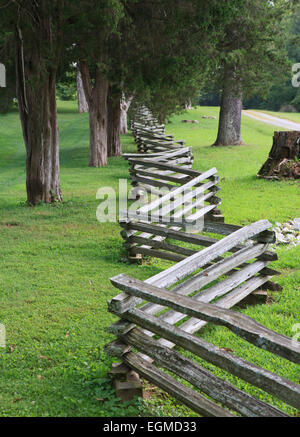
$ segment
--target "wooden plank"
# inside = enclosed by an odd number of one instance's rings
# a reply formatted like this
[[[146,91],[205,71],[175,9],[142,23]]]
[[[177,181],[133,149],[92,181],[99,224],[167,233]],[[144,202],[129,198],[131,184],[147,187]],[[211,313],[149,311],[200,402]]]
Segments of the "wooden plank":
[[[193,159],[191,156],[184,156],[176,158],[165,159],[165,155],[161,155],[160,157],[156,158],[152,158],[152,160],[163,163],[168,162],[173,165],[180,166],[180,168],[189,169],[193,168],[192,167]]]
[[[147,132],[143,132],[145,133],[138,134],[134,137],[138,140],[143,137],[156,139],[159,140],[174,142],[174,136],[170,135],[162,134],[156,134]]]
[[[249,279],[263,267],[259,264],[252,267],[247,267],[241,271],[237,271],[229,277],[209,288],[194,295],[193,295],[192,299],[199,302],[209,303],[216,298],[228,293],[225,299],[227,303],[225,307],[229,309],[242,300],[254,290],[269,280],[269,277],[257,277]],[[169,323],[175,324],[185,318],[185,315],[180,312],[170,310],[159,317]],[[196,328],[202,328],[207,323],[194,318],[193,318],[185,322],[183,328],[188,332],[196,332]],[[165,308],[162,305],[147,303],[140,308],[140,309],[149,314],[155,314]],[[190,292],[189,288],[177,289],[172,288],[172,293],[177,293],[185,296],[191,293]],[[215,304],[218,306],[222,306],[224,304],[223,299],[219,299]],[[246,280],[246,282],[240,286],[241,283]],[[236,291],[236,287],[238,287],[238,294]],[[232,289],[231,293],[228,292]]]
[[[220,240],[202,235],[191,234],[177,230],[176,231],[170,228],[164,227],[160,225],[155,225],[148,223],[129,221],[131,222],[126,223],[126,227],[133,230],[140,231],[147,231],[152,234],[157,235],[161,235],[165,237],[205,247],[209,247]],[[275,252],[267,251],[258,257],[262,260],[275,261],[279,258]],[[235,247],[230,249],[230,252],[235,252],[240,250],[244,247],[242,245],[238,245]],[[124,224],[120,223],[121,226],[125,226]]]
[[[158,179],[176,183],[181,183],[185,184],[187,182],[191,180],[192,179],[188,176],[187,176],[183,179],[182,177],[174,175],[175,174],[170,175],[159,173],[160,172],[155,172],[145,171],[138,168],[134,168],[136,169],[130,169],[130,174],[137,176],[139,175]]]
[[[146,223],[131,221],[125,223],[127,224],[121,222],[120,225],[129,229],[136,231],[148,232],[155,235],[160,235],[166,237],[164,238],[169,238],[197,245],[208,247],[212,245],[219,240],[209,237],[195,234],[189,234],[185,232],[179,231],[175,231],[172,229],[164,226],[158,225],[154,225],[150,223]]]
[[[179,257],[175,259],[173,255],[168,255],[168,252],[162,252],[162,254],[161,255],[157,253],[156,252],[156,256],[159,255],[159,257],[163,259],[167,259],[172,261],[176,260],[178,263],[178,261],[183,259],[183,257]],[[161,236],[155,236],[151,240],[151,241],[158,242],[163,242],[165,239],[165,237]],[[143,234],[143,233],[138,236],[144,238],[146,238],[145,237],[150,239],[154,235],[148,234]],[[148,245],[143,245],[142,248],[145,249],[149,249],[152,247]],[[175,227],[171,228],[174,230],[178,230],[179,229]],[[154,254],[155,253],[151,253],[152,257]],[[168,248],[169,251],[170,247],[170,245]]]
[[[175,143],[174,141],[164,141],[156,139],[150,139],[150,137],[146,138],[147,137],[139,137],[140,141],[147,146],[151,145],[155,147],[158,146],[168,149],[172,149],[170,150],[183,147],[182,146],[182,144]]]
[[[225,289],[218,290],[212,290],[212,296],[214,295],[213,291],[216,292],[220,291],[219,296],[221,296],[227,292],[227,294],[219,299],[214,303],[217,307],[229,309],[240,302],[248,296],[255,290],[266,282],[270,278],[259,276],[249,279],[241,285],[233,289],[229,286],[232,284],[223,284]],[[185,332],[194,333],[203,328],[208,322],[195,318],[191,318],[182,324],[182,328]],[[173,310],[171,310],[161,316],[162,319],[170,323],[176,323],[185,318],[184,315]],[[204,294],[204,295],[200,292],[193,297],[194,301],[209,303],[214,298]],[[172,347],[169,343],[167,347]],[[240,281],[236,281],[237,285]],[[228,292],[230,289],[233,291]]]
[[[134,247],[131,249],[131,253],[134,254],[143,254],[143,255],[162,259],[177,262],[179,262],[186,258],[185,257],[169,252],[160,251],[158,250],[152,249],[148,247],[144,247],[138,246],[140,247]]]
[[[156,145],[156,146],[148,144],[143,144],[141,148],[141,149],[153,152],[161,151],[162,152],[167,152],[171,150],[178,149],[182,148],[181,147],[175,148],[168,148],[161,145]]]
[[[168,162],[173,165],[180,166],[180,168],[186,169],[190,169],[192,168],[193,158],[192,156],[184,156],[176,158],[168,159],[165,158],[165,155],[164,155],[157,159],[157,162],[159,162],[163,163]]]
[[[128,250],[137,244],[145,244],[147,245],[142,247],[152,248],[151,247],[164,250],[169,251],[183,255],[186,257],[196,253],[198,253],[198,251],[167,243],[164,243],[165,237],[156,237],[149,239],[154,235],[148,234],[146,238],[143,237],[143,234],[137,236],[136,231],[132,230],[133,231],[122,231],[121,236],[127,241],[124,245]],[[177,257],[169,256],[164,252],[151,252],[143,251],[145,255],[159,257],[157,258],[166,259],[177,262],[183,259],[183,257]],[[275,270],[267,268],[264,268],[261,272],[261,274],[271,276],[281,274]],[[192,283],[195,278],[195,284],[196,284],[197,274],[194,277],[179,285],[179,289]],[[203,276],[206,278],[203,279],[208,279],[208,272],[210,272],[205,269],[212,266],[210,262],[205,268]],[[263,260],[269,260],[270,256],[259,256],[258,259]],[[219,257],[214,260],[217,262],[224,261],[223,257]],[[243,263],[239,265],[237,264],[241,268],[247,266],[247,264]],[[138,249],[135,249],[134,253],[139,253]],[[226,262],[230,261],[230,257],[226,258]],[[199,287],[195,285],[195,291]],[[233,272],[235,269],[233,266],[232,268]],[[204,281],[205,283],[209,283],[209,281]],[[213,265],[215,266],[218,264],[216,263]],[[230,268],[227,269],[229,272]]]
[[[158,180],[155,180],[151,178],[144,177],[137,175],[133,175],[132,173],[131,178],[135,181],[140,182],[143,184],[147,184],[151,186],[151,185],[155,187],[165,187],[169,189],[171,191],[173,190],[177,187],[174,185],[169,184],[162,180],[156,179]],[[139,210],[140,211],[141,207]]]
[[[222,223],[217,223],[213,222],[205,221],[203,231],[225,235],[231,235],[231,234],[239,229],[243,229],[239,226]],[[264,230],[266,231],[260,232],[256,235],[258,236],[253,236],[253,238],[256,238],[258,242],[273,243],[275,242],[275,236],[274,238],[275,233],[272,231]]]
[[[184,140],[176,140],[171,136],[167,136],[163,134],[152,133],[146,132],[139,132],[135,137],[136,142],[146,144],[148,144],[148,141],[156,141],[162,143],[168,143],[182,146],[186,143],[185,142]]]
[[[199,218],[204,217],[204,215],[216,208],[217,205],[215,204],[210,204],[212,205],[204,206],[194,213],[185,217],[184,220],[187,223],[189,223],[193,225]],[[181,216],[178,214],[179,215],[174,215],[174,221],[178,220]],[[203,224],[202,225],[200,228],[201,230],[203,226]],[[206,201],[208,199],[207,197]],[[204,219],[203,222],[201,222],[204,223]],[[203,203],[202,199],[201,200]]]
[[[181,254],[186,256],[190,256],[195,253],[197,252],[194,250],[171,244],[164,241],[159,241],[152,239],[148,238],[144,238],[140,236],[137,236],[133,235],[135,236],[130,236],[128,240],[130,244],[131,243],[135,243],[145,245],[145,244],[152,248],[166,250],[175,253]]]
[[[173,171],[165,170],[159,170],[155,167],[145,167],[140,165],[136,165],[136,166],[129,169],[129,172],[135,174],[133,173],[138,173],[141,171],[145,172],[144,171],[146,170],[146,176],[149,175],[149,172],[154,172],[155,176],[153,177],[157,178],[157,175],[162,176],[160,175],[173,176],[175,175],[177,179],[176,182],[179,183],[185,183],[185,181],[187,177],[187,175],[183,174],[176,173],[176,175]]]
[[[220,407],[200,394],[189,388],[157,368],[152,364],[140,358],[132,352],[130,352],[123,357],[124,362],[141,376],[167,392],[199,414],[205,417],[234,417],[234,415]]]
[[[179,161],[179,163],[189,162],[192,161],[192,154],[190,148],[183,148],[177,150],[173,152],[168,152],[162,151],[164,152],[146,153],[127,153],[122,155],[123,158],[127,160],[132,159],[143,159],[144,161],[151,160],[157,162],[169,162],[171,163],[174,159],[175,163],[177,159],[185,158],[185,161]]]
[[[144,159],[145,161],[149,159],[155,161],[154,157],[155,158],[165,157],[167,160],[168,156],[170,158],[180,156],[187,156],[191,149],[187,148],[182,148],[171,153],[167,152],[160,153],[158,152],[150,154],[151,153],[143,153],[145,154],[139,153],[126,153],[122,154],[122,157],[128,160],[131,159]]]
[[[140,214],[144,214],[156,208],[160,205],[168,201],[177,196],[177,195],[182,193],[189,188],[194,186],[198,183],[203,181],[209,177],[215,175],[218,171],[214,168],[206,172],[195,178],[191,181],[186,184],[167,194],[160,199],[158,199],[150,204],[140,208],[139,210]]]
[[[208,303],[224,295],[230,291],[236,289],[236,287],[240,286],[243,282],[247,281],[262,270],[266,262],[259,261],[254,263],[253,263],[239,271],[235,272],[227,278],[214,285],[209,288],[202,291],[193,296],[193,299],[198,302]],[[173,310],[169,311],[170,312],[165,313],[163,318],[169,322],[176,323],[184,317],[181,313],[178,313]],[[180,289],[176,292],[183,295]],[[184,296],[188,293],[188,290],[185,290]],[[263,278],[260,282],[268,279]],[[215,304],[218,305],[218,300]]]
[[[251,396],[227,382],[217,377],[201,366],[189,359],[182,356],[178,353],[170,350],[154,341],[137,329],[135,329],[121,337],[125,344],[133,346],[140,351],[154,359],[157,364],[181,377],[210,397],[223,405],[240,413],[241,415],[249,417],[286,417],[287,415],[274,407]]]
[[[142,190],[144,190],[148,193],[152,194],[153,195],[161,196],[162,195],[161,188],[156,188],[147,184],[144,183],[140,185],[138,184],[137,183],[137,187]],[[127,216],[127,211],[119,211],[119,216],[121,213],[126,215],[124,216]]]
[[[196,270],[207,264],[219,256],[224,254],[232,248],[242,243],[261,232],[267,228],[273,226],[266,220],[262,220],[238,230],[230,235],[217,242],[212,246],[204,249],[200,252],[182,261],[176,265],[150,278],[145,282],[162,287],[167,287],[172,285],[186,276],[192,273]]]
[[[194,189],[190,189],[186,190],[178,195],[176,195],[180,197],[174,197],[174,201],[172,198],[171,200],[167,200],[168,204],[164,206],[163,204],[159,205],[160,216],[161,215],[163,216],[168,214],[179,206],[188,202],[195,197],[196,198],[197,198],[207,190],[214,188],[216,184],[211,181],[204,184],[200,187],[198,187]],[[204,200],[206,199],[202,196],[200,200]],[[213,194],[214,196],[215,192],[213,189],[212,196]],[[210,193],[207,194],[211,194],[211,191]]]
[[[225,258],[209,267],[180,284],[172,289],[172,291],[181,293],[186,290],[191,293],[200,289],[204,286],[217,279],[221,276],[229,272],[235,268],[248,261],[262,254],[265,250],[266,246],[262,244],[258,244],[248,247],[243,247],[242,249],[230,256]],[[269,263],[262,261],[262,266],[265,266]]]
[[[176,173],[182,173],[190,176],[195,177],[199,176],[201,173],[195,170],[184,169],[184,168],[173,165],[167,164],[149,159],[150,160],[140,159],[129,159],[129,162],[133,164],[147,166],[147,167],[151,167],[151,166],[166,170],[172,170]]]
[[[192,298],[198,301],[202,301],[207,303],[212,301],[215,297],[227,293],[235,286],[240,285],[238,284],[249,277],[248,267],[247,265],[246,270],[240,271],[238,270],[233,272],[229,278],[225,279],[214,286],[208,289],[206,293],[201,291],[193,296]],[[242,300],[255,289],[254,286],[259,287],[268,281],[271,277],[256,277],[253,283],[248,280],[239,291],[240,295],[237,300],[233,305],[230,305],[226,308],[229,308]],[[147,303],[140,308],[144,311],[151,314],[155,314],[165,308],[159,304]],[[170,317],[170,322],[172,319],[172,323],[176,323],[186,317],[182,314],[171,310],[161,316],[165,319]],[[191,292],[189,287],[179,287],[171,288],[172,293],[184,295],[189,295]],[[258,271],[262,267],[258,265],[255,269],[249,269],[253,272]],[[222,303],[220,298],[217,302],[218,305]],[[203,286],[212,281],[209,279]],[[226,296],[227,300],[228,296]]]
[[[169,161],[170,159],[178,157],[186,156],[190,156],[192,153],[192,151],[190,147],[182,147],[184,148],[173,150],[175,151],[169,152],[165,152],[162,154],[152,154],[154,155],[146,154],[145,154],[144,158],[140,153],[138,156],[139,158],[143,158],[146,160],[150,159],[150,160],[157,155],[157,157],[161,157]]]
[[[167,323],[161,319],[145,313],[138,309],[132,309],[123,316],[130,322],[122,321],[122,325],[118,326],[117,335],[125,334],[134,329],[135,324],[150,331],[153,335],[155,334],[167,339],[172,343],[194,354],[218,367],[232,374],[278,398],[295,408],[300,409],[300,385],[293,383],[285,378],[257,366],[237,356],[230,352],[225,351],[202,339],[191,334],[185,332],[180,328]],[[112,332],[116,333],[116,329]]]
[[[216,197],[214,192],[211,192],[207,193],[202,196],[198,196],[196,200],[195,201],[191,201],[189,205],[186,200],[185,198],[184,201],[183,208],[178,211],[179,212],[175,211],[173,214],[173,218],[176,220],[181,219],[179,218],[188,216],[190,220],[196,219],[199,218],[196,214],[197,213],[193,213],[193,209],[196,209],[201,210],[205,208],[204,202],[208,202],[215,206],[219,203],[221,203],[221,199],[220,198],[218,203],[217,202],[218,198]],[[214,199],[214,203],[211,203],[211,200],[212,196]],[[205,211],[203,212],[205,213],[200,216],[202,216],[207,213]],[[211,209],[210,208],[207,212],[211,211]]]
[[[245,281],[249,279],[262,270],[269,264],[265,261],[256,261],[247,266],[242,269],[235,272],[227,278],[207,289],[201,291],[201,302],[209,302],[216,298],[221,296],[225,294],[229,291],[235,288],[239,285]]]
[[[202,226],[203,220],[198,220],[203,217],[210,211],[216,208],[216,205],[208,205],[202,208],[196,213],[193,216],[191,220],[189,216],[181,218],[176,219],[171,215],[165,215],[163,216],[158,213],[154,212],[150,212],[147,214],[140,214],[138,209],[136,212],[130,211],[120,211],[119,213],[122,217],[126,217],[132,220],[141,220],[146,222],[147,220],[152,223],[171,224],[177,226],[181,228],[186,227],[189,233],[192,228],[196,232],[202,231]]]
[[[139,235],[139,238],[144,240],[144,241],[148,243],[148,245],[146,245],[142,246],[142,249],[149,249],[151,248],[151,244],[150,247],[148,241],[152,241],[155,243],[153,244],[158,244],[164,240],[165,240],[165,238],[161,236],[154,236],[148,233],[143,233]],[[129,245],[128,249],[130,249],[130,253],[133,254],[134,254],[134,247],[137,244],[130,242],[124,244],[124,247],[128,247],[126,246]],[[136,251],[136,254],[139,255],[141,254],[141,251]],[[182,258],[178,258],[177,261],[183,258],[181,257]]]
[[[135,123],[133,126],[133,128],[137,131],[135,132],[140,132],[157,133],[161,133],[161,132],[165,133],[164,131],[165,129],[163,125],[158,126],[154,125],[151,127],[147,127],[144,125],[140,123]]]
[[[196,302],[191,298],[180,295],[175,295],[171,292],[124,275],[120,275],[111,279],[112,284],[117,288],[133,296],[144,300],[171,308],[186,315],[219,325],[225,326],[237,335],[258,347],[271,352],[298,364],[300,364],[300,345],[290,338],[275,332],[266,328],[249,317],[242,314],[204,303]],[[113,309],[117,303],[112,300],[110,308]],[[134,300],[132,305],[136,305]],[[118,306],[120,311],[121,305]]]
[[[217,301],[217,306],[221,308],[229,309],[240,302],[264,284],[267,283],[270,277],[262,277],[260,276],[252,278],[229,293]],[[182,324],[181,328],[185,331],[191,333],[197,332],[205,326],[207,322],[200,320],[196,318],[192,318]],[[200,295],[199,298],[200,301]],[[195,298],[198,299],[198,297]]]
[[[174,141],[174,136],[170,135],[162,134],[155,134],[146,132],[142,134],[144,137],[148,137],[156,139],[162,139],[166,141]],[[137,139],[139,139],[139,135],[138,134],[134,137]]]

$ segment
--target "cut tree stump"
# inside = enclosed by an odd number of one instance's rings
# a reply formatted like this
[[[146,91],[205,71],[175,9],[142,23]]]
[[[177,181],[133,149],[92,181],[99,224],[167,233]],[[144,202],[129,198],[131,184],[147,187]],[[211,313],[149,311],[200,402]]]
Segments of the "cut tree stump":
[[[281,179],[283,178],[296,179],[300,178],[300,131],[282,131],[280,132],[274,132],[273,145],[268,158],[260,170],[257,176],[262,178],[271,179]]]

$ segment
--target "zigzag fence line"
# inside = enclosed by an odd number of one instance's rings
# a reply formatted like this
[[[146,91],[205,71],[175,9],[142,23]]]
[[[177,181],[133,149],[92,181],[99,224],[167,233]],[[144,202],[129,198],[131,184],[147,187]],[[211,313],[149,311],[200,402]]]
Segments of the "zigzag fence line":
[[[217,195],[220,189],[218,185],[219,179],[216,168],[211,169],[204,173],[193,170],[193,155],[190,147],[185,147],[185,140],[175,141],[173,137],[165,134],[164,127],[157,122],[146,109],[142,108],[136,114],[137,121],[131,122],[131,128],[137,144],[139,153],[135,154],[125,154],[124,158],[129,161],[130,169],[130,176],[134,190],[134,197],[145,198],[150,194],[159,198],[129,214],[127,210],[119,222],[124,229],[121,234],[125,241],[124,247],[128,250],[130,260],[138,260],[147,255],[174,261],[178,261],[194,253],[193,249],[186,249],[178,242],[182,241],[181,229],[199,231],[203,227],[205,221],[223,223],[224,219],[218,207],[221,203],[221,199]],[[172,239],[177,240],[177,244],[166,244],[166,227],[172,231]],[[138,233],[137,225],[144,225],[144,230],[143,234]],[[141,120],[144,116],[148,124],[142,125]],[[157,226],[149,226],[151,222],[155,222]]]
[[[265,391],[296,408],[300,409],[300,386],[219,348],[195,335],[208,323],[224,326],[246,341],[294,363],[300,363],[300,345],[292,339],[269,330],[252,319],[230,309],[254,293],[264,295],[268,289],[280,291],[281,287],[270,280],[279,273],[269,267],[270,262],[277,259],[277,255],[269,249],[275,237],[268,220],[262,220],[245,227],[230,225],[212,219],[220,202],[216,195],[218,181],[215,168],[201,174],[192,170],[192,154],[190,149],[166,135],[164,129],[145,108],[141,108],[136,114],[132,129],[142,157],[125,155],[130,164],[132,183],[143,193],[142,197],[152,188],[168,188],[167,194],[159,193],[156,199],[144,204],[136,212],[129,212],[121,222],[123,237],[131,258],[140,254],[171,260],[175,262],[171,267],[142,282],[123,274],[111,279],[112,285],[123,292],[109,302],[109,311],[120,318],[109,330],[118,338],[105,349],[109,354],[123,361],[112,369],[117,394],[125,399],[142,394],[138,374],[169,393],[203,416],[286,416],[282,411],[248,394],[226,381],[222,380],[196,362],[199,357]],[[179,210],[182,191],[187,192],[189,203]],[[189,353],[190,358],[173,348],[177,346]],[[157,180],[173,188],[153,185]],[[221,238],[212,238],[207,232],[218,234]],[[193,388],[186,387],[184,381],[188,382]],[[192,225],[193,233],[188,231]],[[170,165],[169,157],[174,161]]]

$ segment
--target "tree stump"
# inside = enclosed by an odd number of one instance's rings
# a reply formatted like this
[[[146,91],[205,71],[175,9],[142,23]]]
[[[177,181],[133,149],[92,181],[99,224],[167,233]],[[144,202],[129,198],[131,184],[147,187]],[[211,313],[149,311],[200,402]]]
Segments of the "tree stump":
[[[260,170],[257,176],[262,178],[271,179],[279,179],[283,178],[296,179],[300,178],[300,131],[284,131],[280,132],[274,132],[273,145],[269,154],[269,157]]]

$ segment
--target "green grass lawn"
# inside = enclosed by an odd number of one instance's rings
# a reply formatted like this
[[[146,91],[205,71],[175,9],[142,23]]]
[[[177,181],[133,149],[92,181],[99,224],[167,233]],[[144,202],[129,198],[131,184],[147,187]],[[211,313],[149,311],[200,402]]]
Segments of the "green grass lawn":
[[[103,352],[103,346],[114,338],[107,332],[108,326],[117,319],[107,312],[107,303],[116,293],[109,281],[110,277],[122,272],[143,280],[157,273],[169,263],[149,259],[142,267],[121,262],[124,255],[119,225],[114,223],[101,224],[96,221],[96,210],[99,203],[96,199],[97,189],[106,185],[117,189],[119,178],[128,178],[128,163],[120,158],[111,158],[107,168],[97,169],[88,167],[89,145],[88,115],[76,113],[76,102],[59,102],[59,122],[61,145],[61,181],[64,203],[51,206],[47,205],[30,208],[25,204],[25,154],[18,114],[12,113],[0,117],[0,294],[0,320],[7,328],[7,348],[0,350],[0,416],[84,416],[191,415],[189,410],[180,406],[168,396],[162,396],[159,391],[154,399],[144,404],[138,402],[123,406],[114,396],[106,375],[112,362]],[[217,108],[199,108],[186,114],[173,116],[166,130],[193,147],[195,157],[194,168],[201,171],[214,166],[218,169],[221,180],[222,211],[228,223],[243,225],[266,218],[273,222],[299,217],[299,181],[273,182],[257,179],[256,174],[266,159],[272,143],[273,127],[247,118],[243,119],[243,136],[246,146],[218,148],[209,147],[216,138],[217,120],[202,119],[202,115],[217,115]],[[278,281],[284,286],[283,292],[274,296],[274,304],[250,307],[242,311],[275,331],[293,337],[292,325],[300,322],[299,283],[300,247],[291,249],[279,249],[280,261],[273,264],[283,272]],[[209,326],[201,334],[208,340],[222,347],[230,347],[237,354],[299,383],[299,369],[294,365],[242,342],[226,330]],[[257,389],[206,364],[218,375],[232,380],[240,387],[295,415],[294,410]],[[124,151],[136,150],[130,135],[122,137]],[[199,120],[199,125],[182,124],[181,120],[188,117]]]

